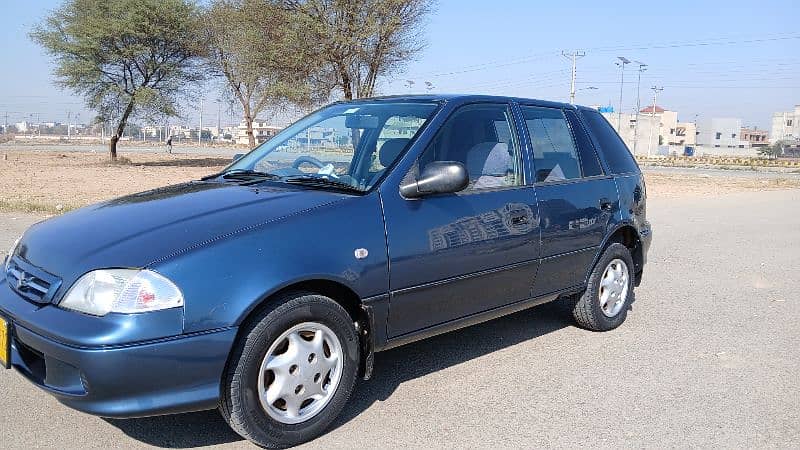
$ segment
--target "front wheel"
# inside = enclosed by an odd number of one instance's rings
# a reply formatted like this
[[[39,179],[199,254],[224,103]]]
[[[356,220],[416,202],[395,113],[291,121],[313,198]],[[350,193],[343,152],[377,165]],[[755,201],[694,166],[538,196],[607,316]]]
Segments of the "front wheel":
[[[634,298],[633,267],[633,262],[629,249],[620,243],[611,243],[602,254],[589,277],[586,290],[579,298],[573,309],[573,315],[580,326],[593,331],[606,331],[616,328],[625,321],[629,307]]]
[[[270,306],[249,322],[230,361],[223,389],[220,410],[230,425],[237,433],[263,447],[278,448],[299,444],[311,440],[323,433],[344,407],[354,387],[359,363],[358,337],[352,320],[347,312],[330,298],[310,293],[297,292],[273,300]]]

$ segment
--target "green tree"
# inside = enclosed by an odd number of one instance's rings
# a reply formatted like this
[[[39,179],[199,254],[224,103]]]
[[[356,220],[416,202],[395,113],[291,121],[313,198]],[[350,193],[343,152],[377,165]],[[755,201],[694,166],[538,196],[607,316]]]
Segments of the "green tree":
[[[317,80],[325,84],[331,91],[339,90],[346,100],[374,96],[377,79],[399,72],[423,47],[422,28],[434,2],[427,0],[275,0],[290,11],[296,13],[296,21],[305,31],[310,53],[316,56],[314,60],[320,70]]]
[[[309,60],[307,50],[316,43],[305,41],[301,36],[301,30],[293,20],[289,11],[272,2],[265,0],[215,0],[204,13],[204,29],[208,44],[207,63],[214,74],[224,78],[227,92],[238,102],[242,110],[250,148],[256,145],[252,124],[259,114],[268,109],[292,104],[307,105],[313,102],[315,97],[309,77],[313,67]]]
[[[178,116],[178,102],[187,89],[202,78],[197,66],[198,56],[202,48],[196,31],[198,17],[196,7],[189,0],[66,0],[61,7],[51,12],[30,34],[31,38],[45,49],[54,60],[57,84],[83,96],[88,107],[97,113],[97,121],[103,123],[111,122],[113,132],[109,144],[110,158],[115,161],[117,155],[117,144],[129,119],[138,116],[149,118],[159,115]]]
[[[769,159],[776,159],[783,154],[783,149],[787,144],[783,141],[777,141],[771,145],[759,148],[758,151],[759,155],[767,157]]]

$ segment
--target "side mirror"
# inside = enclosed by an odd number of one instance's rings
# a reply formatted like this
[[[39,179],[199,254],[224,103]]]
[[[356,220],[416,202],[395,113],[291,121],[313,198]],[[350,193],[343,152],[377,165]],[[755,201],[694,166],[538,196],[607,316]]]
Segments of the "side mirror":
[[[232,159],[233,162],[235,162],[242,158],[245,155],[242,153],[238,153],[240,154],[235,154]]]
[[[418,179],[400,186],[400,192],[403,197],[408,198],[418,198],[432,194],[453,193],[458,192],[466,188],[469,183],[469,177],[465,167],[462,163],[453,161],[435,161],[427,164]]]

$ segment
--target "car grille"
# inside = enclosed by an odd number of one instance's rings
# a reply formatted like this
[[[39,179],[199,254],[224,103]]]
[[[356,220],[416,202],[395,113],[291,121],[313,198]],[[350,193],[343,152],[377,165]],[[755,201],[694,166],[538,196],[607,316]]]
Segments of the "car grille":
[[[43,304],[51,302],[62,281],[59,278],[40,269],[30,264],[18,257],[13,257],[10,261],[6,273],[6,279],[10,287],[20,295],[30,301]]]

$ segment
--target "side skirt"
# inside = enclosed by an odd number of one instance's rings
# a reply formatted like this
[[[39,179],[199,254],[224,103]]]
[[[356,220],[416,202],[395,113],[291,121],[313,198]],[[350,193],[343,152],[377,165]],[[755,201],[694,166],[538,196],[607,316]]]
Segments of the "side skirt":
[[[384,345],[379,346],[376,341],[375,351],[383,351],[448,332],[453,331],[517,312],[539,305],[553,301],[565,295],[574,293],[579,288],[573,287],[568,289],[533,298],[523,300],[510,304],[443,323],[420,330],[395,337],[387,340]]]

